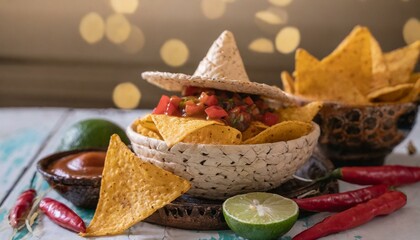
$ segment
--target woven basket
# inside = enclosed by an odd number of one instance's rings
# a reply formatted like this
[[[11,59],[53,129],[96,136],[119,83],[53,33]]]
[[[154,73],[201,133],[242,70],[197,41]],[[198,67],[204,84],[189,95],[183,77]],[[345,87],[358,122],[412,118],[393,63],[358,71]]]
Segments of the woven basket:
[[[190,181],[193,187],[187,193],[193,196],[211,199],[224,199],[237,194],[255,191],[266,191],[277,187],[284,182],[290,179],[295,172],[309,159],[317,142],[320,133],[319,126],[313,122],[313,130],[307,135],[290,141],[250,145],[219,145],[179,143],[170,148],[163,141],[146,137],[134,131],[131,124],[127,129],[127,134],[130,139],[134,152],[141,158]]]

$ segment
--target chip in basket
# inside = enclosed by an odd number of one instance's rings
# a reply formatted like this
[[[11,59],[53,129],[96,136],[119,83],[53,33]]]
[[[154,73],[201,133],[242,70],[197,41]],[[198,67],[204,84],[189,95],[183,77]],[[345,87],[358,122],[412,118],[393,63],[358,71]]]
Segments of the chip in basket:
[[[321,101],[315,101],[310,103],[309,103],[304,106],[300,107],[292,107],[281,109],[280,108],[277,112],[279,116],[280,121],[299,121],[306,122],[310,123],[318,112],[322,108],[323,104]]]
[[[160,134],[163,138],[166,144],[170,147],[177,143],[182,141],[186,137],[190,134],[204,127],[211,125],[222,125],[221,122],[202,119],[194,118],[189,118],[170,116],[162,114],[153,114],[152,118]]]
[[[99,201],[93,218],[88,227],[86,233],[80,234],[83,236],[98,236],[113,235],[121,233],[138,222],[146,218],[190,189],[191,185],[188,181],[154,165],[143,161],[130,151],[126,145],[114,134],[111,138],[106,157],[101,184]]]
[[[240,144],[242,141],[242,136],[241,132],[234,128],[228,126],[218,125],[210,125],[199,129],[187,135],[182,141],[186,143],[205,144],[214,144],[225,145]]]
[[[264,130],[270,127],[266,125],[261,122],[257,121],[253,121],[247,129],[243,132],[242,133],[242,140],[245,141],[255,136]]]
[[[312,124],[299,121],[284,121],[270,127],[266,129],[254,137],[249,139],[244,142],[246,144],[258,144],[270,142],[274,142],[287,141],[298,138],[307,134],[311,131],[313,127]]]

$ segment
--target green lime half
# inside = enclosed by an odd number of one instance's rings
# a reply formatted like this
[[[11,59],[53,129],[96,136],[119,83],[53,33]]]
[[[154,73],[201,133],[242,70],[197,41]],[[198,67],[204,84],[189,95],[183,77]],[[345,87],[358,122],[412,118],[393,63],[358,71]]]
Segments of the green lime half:
[[[129,144],[130,142],[124,130],[116,124],[110,121],[103,119],[88,119],[76,123],[66,130],[62,137],[60,145],[58,148],[59,151],[64,151],[77,149],[96,148],[102,148],[106,149],[109,144],[110,136],[114,134],[118,134],[124,143]]]
[[[290,230],[298,218],[298,205],[293,201],[276,194],[261,192],[255,192],[235,196],[228,199],[223,203],[223,213],[228,226],[237,234],[243,237],[251,240],[256,239],[276,239]]]

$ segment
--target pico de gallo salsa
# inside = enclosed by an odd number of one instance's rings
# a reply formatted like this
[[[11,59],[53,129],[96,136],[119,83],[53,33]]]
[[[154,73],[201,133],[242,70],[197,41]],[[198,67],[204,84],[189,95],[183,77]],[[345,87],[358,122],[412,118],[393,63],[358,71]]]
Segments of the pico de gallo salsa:
[[[226,124],[243,132],[248,128],[252,121],[259,121],[269,126],[276,124],[279,120],[273,109],[268,107],[265,101],[256,95],[245,94],[219,90],[194,87],[185,87],[182,93],[182,97],[162,95],[157,107],[153,110],[153,114],[165,114],[170,116],[189,117],[194,117],[222,121]]]

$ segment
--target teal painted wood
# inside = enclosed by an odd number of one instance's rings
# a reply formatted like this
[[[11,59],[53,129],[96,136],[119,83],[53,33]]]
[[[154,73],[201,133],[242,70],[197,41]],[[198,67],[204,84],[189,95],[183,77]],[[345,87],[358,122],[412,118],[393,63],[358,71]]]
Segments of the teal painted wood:
[[[50,134],[54,132],[59,120],[64,116],[67,110],[63,109],[0,109],[0,117],[1,121],[0,128],[0,189],[0,203],[10,190],[29,164],[38,156],[40,150],[48,139]]]
[[[387,217],[378,218],[363,226],[338,234],[327,237],[324,239],[342,239],[346,240],[363,239],[416,239],[420,234],[420,230],[417,225],[420,220],[420,186],[416,185],[406,186],[400,189],[408,195],[408,204],[401,210]],[[162,239],[225,240],[242,239],[230,231],[190,231],[171,228],[145,223],[138,223],[123,234],[118,236],[114,236],[100,239]],[[70,110],[56,131],[46,144],[40,151],[39,158],[53,153],[59,144],[59,140],[66,128],[75,122],[87,118],[98,117],[112,120],[123,127],[127,126],[137,117],[144,115],[147,111],[94,110]],[[24,231],[15,239],[44,239],[48,240],[65,239],[83,239],[75,234],[57,226],[41,215],[38,225],[34,229],[34,236]],[[17,183],[7,199],[0,207],[0,236],[10,237],[12,230],[7,224],[7,213],[21,191],[27,188],[35,169],[35,160]],[[420,166],[420,155],[408,156],[405,151],[404,142],[387,158],[387,164],[403,164]],[[321,213],[298,221],[289,233],[284,236],[279,240],[286,240],[325,218],[330,213]],[[77,212],[88,224],[94,212],[76,208],[52,191],[48,192],[49,186],[39,178],[37,188],[39,192],[47,192],[47,196],[54,198],[67,204]],[[420,150],[420,124],[417,124],[410,137]],[[358,186],[340,182],[340,187],[342,191],[358,188]],[[44,115],[43,111],[32,111],[33,116]],[[34,121],[34,128],[39,124]],[[0,134],[0,141],[4,138]],[[37,116],[33,119],[42,119]],[[9,121],[13,121],[13,115]]]

